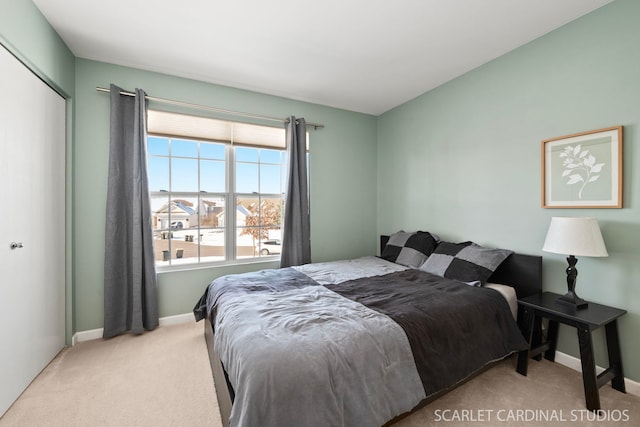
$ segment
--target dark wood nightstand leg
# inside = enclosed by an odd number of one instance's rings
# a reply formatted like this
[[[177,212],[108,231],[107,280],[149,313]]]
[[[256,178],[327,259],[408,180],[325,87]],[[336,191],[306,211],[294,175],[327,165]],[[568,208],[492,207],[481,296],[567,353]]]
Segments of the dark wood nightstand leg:
[[[621,358],[620,349],[617,326],[617,321],[615,320],[604,326],[605,330],[609,363],[610,368],[614,369],[615,375],[611,381],[612,387],[617,390],[626,393],[622,363]]]
[[[551,361],[555,361],[555,356],[557,345],[557,343],[559,324],[557,321],[549,320],[548,324],[547,339],[548,344],[549,342],[549,347],[546,351],[544,355],[545,359]]]
[[[527,307],[525,307],[522,312],[522,330],[524,337],[529,345],[529,348],[525,350],[519,352],[518,356],[517,365],[517,372],[525,376],[527,375],[529,354],[532,344],[532,338],[534,323],[536,317],[531,309]]]
[[[600,409],[600,403],[599,394],[595,369],[595,363],[591,333],[588,325],[582,324],[577,324],[577,330],[580,350],[582,369],[583,382],[587,409],[593,411]]]
[[[543,333],[542,332],[542,328],[543,322],[542,317],[538,316],[534,316],[533,329],[532,333],[532,337],[530,341],[530,348],[533,349],[539,347],[544,341]],[[531,356],[534,360],[538,361],[542,360],[542,353]]]

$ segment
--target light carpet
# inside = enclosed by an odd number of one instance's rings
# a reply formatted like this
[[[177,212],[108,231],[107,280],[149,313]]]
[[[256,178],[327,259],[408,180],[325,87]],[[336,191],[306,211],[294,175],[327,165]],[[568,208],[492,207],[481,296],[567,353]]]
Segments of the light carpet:
[[[163,327],[140,336],[126,335],[107,340],[97,340],[80,343],[72,348],[63,350],[35,380],[0,420],[0,426],[65,426],[221,426],[203,332],[203,323],[190,323]],[[594,420],[592,413],[585,411],[581,376],[578,372],[548,361],[530,361],[528,377],[515,373],[515,358],[509,358],[395,424],[394,427],[426,426],[456,427],[461,426],[640,426],[640,398],[615,391],[607,384],[599,390],[605,419]]]

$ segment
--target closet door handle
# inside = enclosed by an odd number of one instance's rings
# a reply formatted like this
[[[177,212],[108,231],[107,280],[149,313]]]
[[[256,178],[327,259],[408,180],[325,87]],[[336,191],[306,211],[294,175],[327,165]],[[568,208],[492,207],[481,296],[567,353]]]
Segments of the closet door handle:
[[[16,249],[23,248],[23,244],[20,242],[12,242],[10,245],[10,249],[14,250]]]

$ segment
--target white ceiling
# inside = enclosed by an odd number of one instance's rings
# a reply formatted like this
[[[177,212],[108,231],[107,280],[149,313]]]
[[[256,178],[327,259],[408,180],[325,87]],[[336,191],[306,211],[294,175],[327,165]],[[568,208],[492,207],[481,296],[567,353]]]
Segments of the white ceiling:
[[[272,0],[152,0],[32,0],[75,54],[79,57],[148,70],[350,110],[378,115],[612,1],[606,0]]]

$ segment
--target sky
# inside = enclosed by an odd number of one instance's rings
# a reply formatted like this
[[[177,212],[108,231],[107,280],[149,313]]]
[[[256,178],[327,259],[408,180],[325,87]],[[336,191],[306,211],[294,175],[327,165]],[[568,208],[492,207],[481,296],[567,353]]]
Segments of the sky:
[[[226,144],[194,141],[164,137],[150,136],[148,140],[149,188],[152,193],[160,191],[226,193],[225,168]],[[260,149],[249,147],[236,147],[236,193],[282,194],[285,190],[286,153],[278,150]]]

